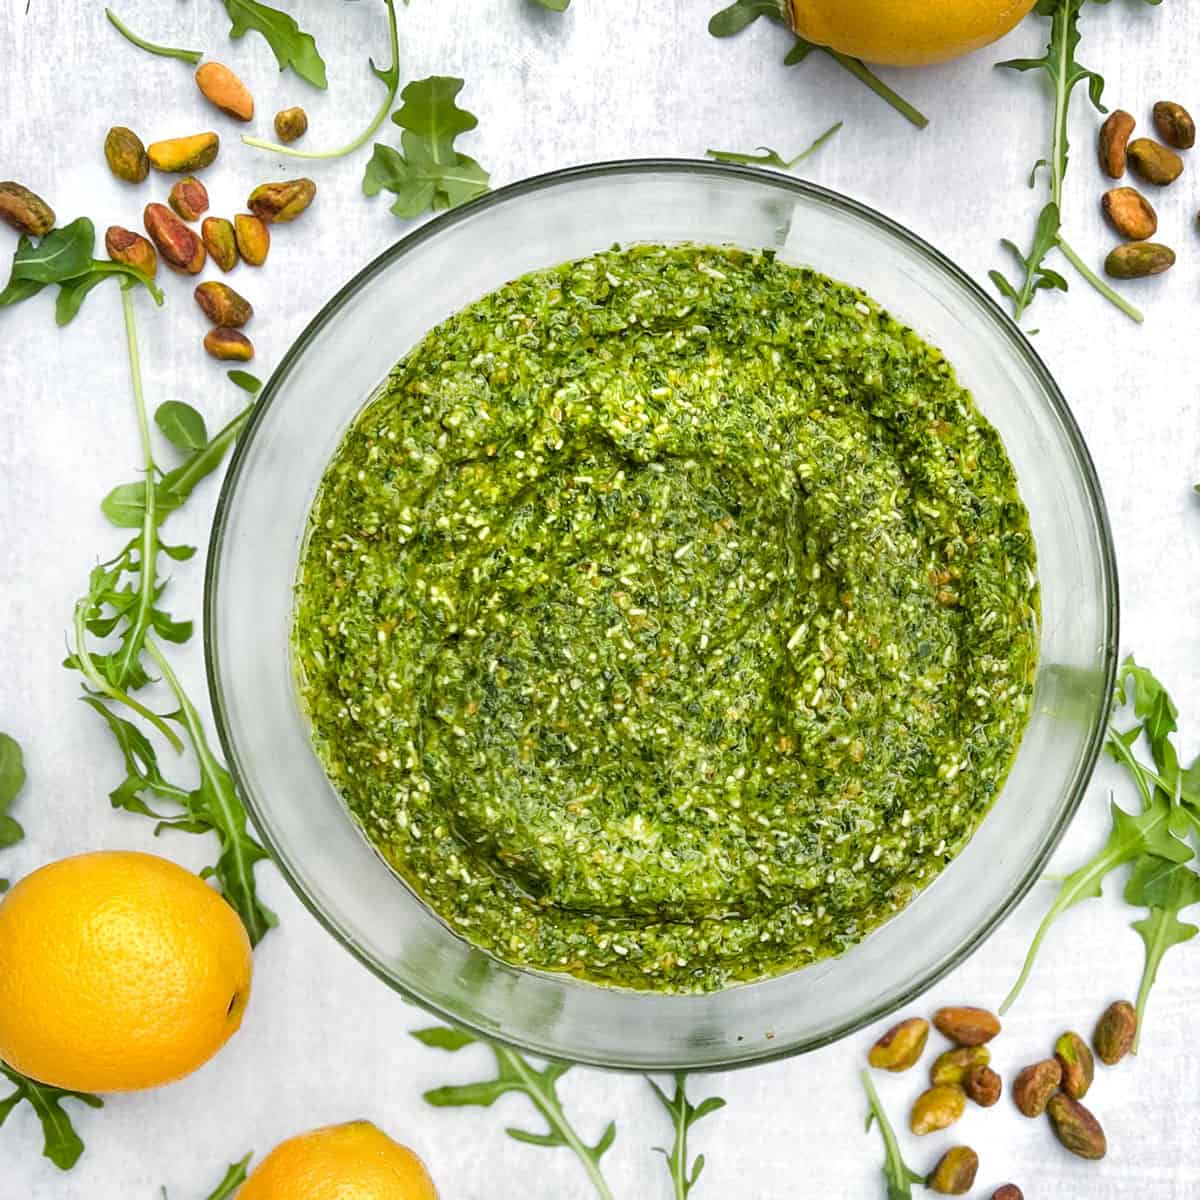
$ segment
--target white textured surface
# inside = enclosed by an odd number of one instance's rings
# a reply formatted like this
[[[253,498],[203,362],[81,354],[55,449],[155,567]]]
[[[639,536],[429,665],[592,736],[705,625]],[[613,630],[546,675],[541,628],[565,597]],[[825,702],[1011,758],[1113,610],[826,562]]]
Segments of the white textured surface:
[[[404,75],[461,74],[481,127],[462,142],[502,183],[574,162],[771,144],[789,155],[838,118],[847,128],[811,165],[810,177],[881,208],[936,244],[979,278],[1001,262],[999,236],[1027,243],[1039,197],[1024,188],[1029,165],[1046,151],[1048,104],[1038,81],[991,70],[996,58],[1038,52],[1044,25],[1030,22],[997,48],[950,66],[894,78],[934,122],[920,135],[821,55],[790,72],[779,65],[787,40],[763,24],[732,43],[708,38],[706,0],[578,0],[564,19],[517,0],[419,0],[401,14]],[[445,1058],[405,1036],[422,1019],[334,944],[267,865],[259,876],[283,923],[258,953],[255,995],[242,1033],[212,1064],[168,1091],[113,1099],[103,1111],[74,1113],[89,1150],[65,1176],[38,1157],[38,1129],[24,1107],[0,1131],[4,1199],[153,1200],[164,1183],[174,1200],[205,1196],[231,1160],[309,1126],[367,1115],[424,1155],[447,1200],[516,1196],[546,1200],[589,1195],[570,1154],[521,1146],[504,1137],[503,1125],[526,1120],[524,1101],[508,1097],[491,1111],[427,1109],[420,1091],[485,1070],[486,1050]],[[147,821],[109,811],[105,796],[120,766],[108,735],[76,699],[78,679],[59,668],[70,607],[92,563],[119,543],[96,509],[99,497],[138,463],[115,286],[105,286],[66,331],[55,330],[48,298],[0,315],[0,527],[4,588],[0,666],[0,723],[25,745],[31,781],[18,806],[29,840],[5,855],[4,873],[17,876],[54,857],[99,847],[153,847],[198,868],[212,848],[178,835],[155,844]],[[1195,175],[1159,199],[1162,235],[1182,252],[1172,275],[1128,290],[1149,316],[1139,330],[1076,283],[1070,297],[1041,297],[1031,315],[1039,347],[1071,401],[1099,467],[1115,528],[1124,600],[1123,640],[1172,685],[1191,741],[1199,727],[1200,516],[1190,486],[1200,472],[1197,409]],[[161,177],[134,191],[110,178],[99,149],[107,126],[127,122],[151,140],[213,126],[226,138],[221,160],[207,175],[217,213],[239,208],[250,185],[275,175],[276,163],[238,145],[233,123],[209,113],[181,63],[142,56],[106,26],[99,3],[5,0],[0,11],[0,172],[44,193],[65,221],[81,214],[138,228],[141,205],[166,193]],[[1008,1106],[971,1112],[954,1134],[981,1150],[980,1196],[1011,1177],[1035,1197],[1180,1199],[1200,1194],[1195,1115],[1200,1073],[1192,1015],[1200,979],[1200,948],[1173,950],[1157,985],[1140,1061],[1103,1074],[1093,1094],[1113,1150],[1098,1167],[1067,1158],[1042,1124],[1024,1123]],[[708,1155],[700,1197],[882,1196],[877,1135],[864,1136],[856,1071],[867,1035],[809,1057],[691,1084],[696,1096],[720,1092],[730,1106],[698,1127],[694,1146]],[[277,70],[265,42],[253,35],[231,45],[217,0],[183,6],[124,0],[120,15],[148,38],[206,49],[246,78],[258,100],[262,133],[276,108],[302,102],[312,119],[306,146],[332,145],[357,132],[380,97],[364,59],[386,54],[382,4],[302,0],[297,15],[317,36],[331,75],[326,95]],[[310,215],[278,236],[266,270],[236,278],[259,310],[252,330],[263,375],[336,286],[405,230],[382,203],[358,194],[365,154],[312,168],[321,195]],[[1142,949],[1117,901],[1108,899],[1078,908],[1059,925],[997,1052],[1006,1074],[1043,1053],[1064,1020],[1088,1027],[1103,1003],[1136,987]],[[1152,101],[1170,93],[1196,110],[1200,12],[1181,3],[1088,6],[1083,59],[1107,75],[1110,99],[1146,119]],[[569,1110],[589,1137],[615,1116],[620,1134],[605,1164],[617,1197],[668,1197],[667,1174],[650,1148],[670,1135],[642,1080],[576,1070],[561,1085]],[[198,347],[205,326],[180,280],[167,278],[168,307],[139,309],[149,400],[188,399],[218,426],[240,399]],[[928,1003],[999,1002],[1051,892],[1041,887],[971,961],[928,997]],[[1102,186],[1092,155],[1093,116],[1078,104],[1066,221],[1076,247],[1096,263],[1109,243],[1095,204]],[[1106,784],[1126,784],[1104,767],[1055,864],[1068,870],[1103,839]],[[210,481],[171,527],[202,543],[217,489]],[[178,567],[170,610],[198,616],[202,568]],[[919,1085],[915,1075],[881,1083],[898,1122]],[[202,695],[203,670],[195,645],[179,656],[194,693]],[[907,1140],[910,1161],[925,1170],[940,1151]]]

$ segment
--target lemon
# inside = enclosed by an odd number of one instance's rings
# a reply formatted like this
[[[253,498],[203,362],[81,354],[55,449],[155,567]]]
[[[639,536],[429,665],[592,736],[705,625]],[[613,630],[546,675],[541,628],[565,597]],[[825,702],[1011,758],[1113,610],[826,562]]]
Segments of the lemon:
[[[95,852],[50,863],[18,882],[0,903],[0,1058],[18,1071],[52,1086],[88,1092],[117,1092],[152,1087],[178,1079],[204,1064],[239,1029],[250,991],[252,960],[250,943],[236,912],[198,876],[163,858],[138,852]]]
[[[1036,0],[788,0],[792,26],[802,38],[869,62],[901,66],[919,66],[954,58],[992,43],[1010,31],[1032,8]]]
[[[322,1128],[285,1140],[264,1159],[237,1194],[237,1200],[437,1200],[437,1192],[419,1156],[393,1140],[369,1121],[359,1121]]]

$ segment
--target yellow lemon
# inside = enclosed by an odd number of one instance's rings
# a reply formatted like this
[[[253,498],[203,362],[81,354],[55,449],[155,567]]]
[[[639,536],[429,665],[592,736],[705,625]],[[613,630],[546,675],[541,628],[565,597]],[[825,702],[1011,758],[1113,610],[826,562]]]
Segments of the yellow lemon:
[[[793,28],[802,38],[869,62],[901,66],[919,66],[957,57],[992,43],[1010,31],[1032,8],[1036,0],[788,0]]]
[[[18,882],[0,903],[0,1060],[34,1079],[62,1088],[92,1092],[117,1092],[152,1087],[178,1079],[204,1064],[240,1026],[250,991],[253,953],[236,912],[198,876],[163,858],[138,852],[95,852],[50,863]]]
[[[438,1200],[436,1189],[419,1156],[393,1140],[370,1122],[362,1120],[306,1132],[281,1143],[265,1158],[236,1195],[236,1200]]]

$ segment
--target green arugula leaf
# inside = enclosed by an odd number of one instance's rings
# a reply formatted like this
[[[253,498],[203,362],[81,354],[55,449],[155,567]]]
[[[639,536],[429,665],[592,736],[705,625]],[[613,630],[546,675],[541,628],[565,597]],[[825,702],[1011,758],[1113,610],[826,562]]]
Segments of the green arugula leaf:
[[[0,1075],[13,1084],[16,1090],[0,1101],[0,1126],[4,1123],[10,1113],[22,1101],[29,1102],[43,1129],[43,1155],[61,1170],[69,1170],[75,1165],[85,1148],[62,1104],[65,1099],[74,1099],[94,1108],[102,1108],[103,1102],[95,1095],[50,1087],[27,1078],[0,1062]]]
[[[265,38],[276,58],[281,71],[290,68],[303,79],[321,89],[327,88],[326,68],[312,36],[302,31],[295,20],[284,12],[254,0],[223,0],[232,24],[229,35],[231,39],[240,39],[249,29],[258,32]]]
[[[1062,880],[1057,897],[1040,924],[1017,981],[999,1010],[1002,1015],[1011,1008],[1028,978],[1041,945],[1054,921],[1078,902],[1101,896],[1103,881],[1112,871],[1145,855],[1152,855],[1176,863],[1189,861],[1193,856],[1192,849],[1176,837],[1170,827],[1171,807],[1158,795],[1142,813],[1133,816],[1111,802],[1112,829],[1105,846],[1093,857]]]
[[[182,60],[194,65],[199,63],[203,56],[203,52],[166,47],[146,41],[131,31],[116,15],[110,8],[105,8],[105,16],[123,37],[134,45],[154,55]]]
[[[860,1077],[868,1098],[868,1111],[864,1128],[869,1132],[873,1123],[877,1124],[883,1140],[885,1149],[885,1159],[882,1171],[886,1183],[888,1200],[913,1200],[912,1183],[924,1184],[925,1177],[912,1170],[904,1160],[893,1128],[886,1114],[868,1071],[864,1068]]]
[[[404,103],[391,119],[404,130],[401,140],[402,152],[377,142],[363,178],[363,192],[371,197],[386,189],[397,195],[391,211],[407,220],[426,211],[452,208],[488,190],[489,174],[473,159],[457,151],[453,144],[458,135],[476,128],[476,116],[458,107],[456,98],[465,83],[459,78],[435,76],[408,84],[400,95]]]
[[[1002,240],[1002,245],[1011,252],[1021,269],[1021,278],[1015,286],[998,270],[989,271],[989,277],[1000,292],[1013,303],[1016,319],[1020,320],[1038,290],[1055,290],[1068,291],[1068,283],[1061,274],[1044,265],[1045,257],[1056,247],[1060,226],[1058,206],[1052,202],[1044,207],[1038,221],[1032,246],[1028,255],[1023,255],[1018,246],[1006,238]]]
[[[596,1143],[588,1145],[567,1120],[557,1093],[557,1082],[572,1067],[569,1063],[551,1062],[539,1071],[521,1054],[494,1043],[483,1043],[494,1055],[497,1071],[495,1078],[471,1084],[446,1086],[423,1093],[425,1101],[434,1107],[489,1106],[502,1096],[511,1092],[524,1094],[546,1121],[548,1131],[541,1133],[510,1127],[505,1130],[511,1138],[525,1144],[549,1148],[567,1147],[576,1155],[601,1200],[614,1200],[600,1167],[600,1160],[617,1136],[615,1122],[610,1122]],[[412,1035],[424,1045],[452,1052],[475,1043],[477,1039],[458,1030],[441,1027],[412,1031]]]
[[[785,0],[736,0],[732,4],[716,13],[710,19],[708,26],[709,33],[715,37],[722,38],[736,35],[763,16],[779,24],[787,24],[787,13]]]
[[[208,1196],[206,1200],[231,1200],[248,1177],[248,1168],[254,1153],[250,1152],[240,1161],[229,1166],[224,1177],[216,1189]]]
[[[786,160],[770,147],[758,147],[761,153],[753,154],[707,149],[706,154],[718,161],[738,164],[767,166],[776,168],[782,171],[789,171],[818,151],[843,128],[844,122],[839,121],[819,136],[806,148],[792,158]]]
[[[9,813],[10,806],[24,785],[26,777],[21,748],[14,738],[7,734],[0,732],[0,849],[11,846],[24,839],[24,829]],[[0,893],[8,889],[8,880],[0,878]]]
[[[154,415],[155,422],[171,444],[181,451],[198,451],[204,449],[209,440],[203,416],[193,407],[181,401],[167,401],[160,405]]]
[[[674,1200],[685,1200],[698,1181],[705,1165],[705,1156],[701,1153],[689,1166],[688,1136],[691,1128],[700,1120],[725,1106],[726,1101],[718,1097],[709,1097],[695,1107],[689,1102],[686,1095],[686,1073],[678,1072],[675,1076],[675,1094],[670,1097],[648,1076],[647,1082],[672,1119],[674,1138],[670,1152],[661,1147],[654,1147],[667,1161],[674,1191]]]
[[[532,3],[549,10],[557,12],[565,12],[569,7],[571,0],[532,0]]]
[[[392,66],[385,69],[378,68],[373,59],[368,59],[369,69],[385,86],[386,95],[380,107],[364,132],[347,144],[329,151],[311,151],[244,135],[242,139],[246,145],[273,153],[304,159],[332,159],[351,154],[370,140],[392,107],[399,87],[399,48],[396,15],[394,0],[385,0],[389,22]]]
[[[263,385],[261,379],[246,371],[235,369],[227,372],[228,379],[238,387],[252,395],[257,395]]]

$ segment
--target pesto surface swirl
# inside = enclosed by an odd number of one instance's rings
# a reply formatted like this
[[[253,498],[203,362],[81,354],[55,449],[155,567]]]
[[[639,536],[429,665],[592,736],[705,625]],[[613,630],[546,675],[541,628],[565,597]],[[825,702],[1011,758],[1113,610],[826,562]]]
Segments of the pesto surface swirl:
[[[855,289],[763,254],[699,247],[637,246],[561,265],[512,282],[444,322],[405,357],[348,432],[320,484],[300,565],[293,636],[300,688],[319,758],[357,820],[395,869],[461,935],[509,962],[621,985],[675,991],[709,989],[794,968],[848,948],[911,899],[964,846],[1000,790],[1027,719],[1038,641],[1034,542],[1003,445],[941,354]]]

